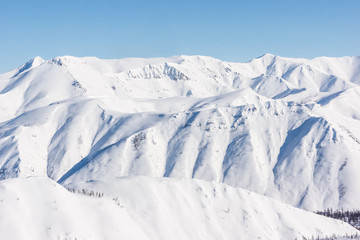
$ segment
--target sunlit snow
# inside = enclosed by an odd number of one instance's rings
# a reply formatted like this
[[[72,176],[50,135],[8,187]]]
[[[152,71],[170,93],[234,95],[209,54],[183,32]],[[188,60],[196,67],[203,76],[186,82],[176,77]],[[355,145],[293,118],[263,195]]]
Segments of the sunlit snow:
[[[168,58],[104,60],[92,57],[79,58],[67,56],[46,60],[36,57],[17,69],[0,75],[0,179],[26,178],[22,180],[5,180],[1,182],[13,190],[1,189],[6,196],[24,194],[23,211],[36,202],[38,208],[73,197],[74,203],[58,205],[67,212],[63,214],[45,207],[32,234],[37,239],[59,236],[65,238],[68,230],[70,237],[84,239],[109,239],[137,233],[137,239],[203,239],[279,239],[349,233],[353,231],[349,226],[290,207],[290,205],[312,211],[333,208],[355,209],[360,207],[359,175],[360,163],[360,109],[356,106],[360,99],[360,57],[295,59],[266,54],[247,63],[233,63],[203,56],[177,56]],[[67,192],[54,182],[77,189],[85,188],[105,193],[108,197],[97,201],[110,207],[103,211],[91,206],[95,200]],[[61,219],[73,218],[74,226],[67,227],[56,221],[48,223],[53,230],[47,235],[43,223],[48,213]],[[74,211],[82,200],[92,223],[80,228],[81,216]],[[18,218],[18,212],[9,219],[0,218],[0,227],[10,233],[18,229],[5,227]],[[96,228],[99,215],[113,222],[107,231]],[[117,221],[127,221],[132,218],[126,231],[116,227]],[[125,208],[121,209],[110,200],[117,195]],[[17,201],[15,196],[15,202],[7,201],[6,210]],[[41,199],[41,195],[49,191],[48,197]],[[13,239],[22,239],[23,231]],[[25,189],[28,183],[34,194]],[[224,188],[232,193],[229,197],[224,192]],[[187,221],[189,211],[195,214]],[[36,183],[44,187],[36,190]],[[251,219],[245,219],[246,211]],[[199,187],[205,191],[195,191]]]

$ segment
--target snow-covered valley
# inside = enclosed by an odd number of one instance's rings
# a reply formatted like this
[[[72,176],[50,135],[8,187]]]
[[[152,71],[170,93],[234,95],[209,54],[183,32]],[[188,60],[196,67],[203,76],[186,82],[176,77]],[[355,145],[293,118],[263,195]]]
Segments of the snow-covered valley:
[[[103,239],[232,239],[292,239],[303,237],[355,234],[357,230],[345,224],[295,208],[313,211],[329,208],[360,209],[360,160],[360,110],[356,105],[360,100],[360,57],[295,59],[266,54],[247,63],[233,63],[202,56],[179,56],[167,58],[105,60],[92,57],[80,58],[67,56],[46,60],[37,57],[17,69],[0,75],[0,170],[1,212],[17,209],[9,218],[0,218],[0,229],[14,239],[23,239],[24,230],[13,224],[24,214],[31,216],[40,210],[40,217],[34,222],[30,218],[23,218],[24,224],[34,224],[33,239]],[[70,188],[101,192],[107,196],[100,199],[69,193],[58,184]],[[109,223],[106,228],[98,227],[105,219]],[[129,223],[129,227],[122,227],[124,222]]]

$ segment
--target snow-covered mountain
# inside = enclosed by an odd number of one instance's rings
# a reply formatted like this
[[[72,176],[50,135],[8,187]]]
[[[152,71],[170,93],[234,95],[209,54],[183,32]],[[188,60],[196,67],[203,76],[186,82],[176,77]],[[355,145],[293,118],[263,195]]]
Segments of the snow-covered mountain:
[[[46,176],[65,185],[88,181],[99,181],[111,183],[120,177],[133,176],[193,178],[222,183],[256,192],[304,209],[317,210],[328,208],[360,208],[360,160],[360,110],[356,105],[360,100],[360,57],[293,59],[266,54],[247,63],[233,63],[202,56],[180,56],[167,58],[104,60],[91,57],[79,58],[67,56],[46,60],[37,57],[17,69],[0,75],[0,179],[17,177]]]
[[[238,239],[263,239],[267,240],[282,239],[301,239],[313,236],[323,237],[334,235],[357,234],[357,230],[346,223],[301,210],[263,196],[244,190],[231,187],[224,184],[211,183],[200,180],[194,180],[140,177],[119,178],[110,183],[97,181],[77,183],[75,187],[83,186],[77,190],[92,196],[71,193],[53,181],[47,178],[7,179],[0,182],[0,225],[1,239],[13,240],[34,239],[40,240],[59,239],[63,240],[74,239],[93,239],[100,240],[104,239],[155,240],[163,240],[172,239],[176,240],[191,239],[197,240]],[[92,188],[96,192],[87,191],[88,187]]]

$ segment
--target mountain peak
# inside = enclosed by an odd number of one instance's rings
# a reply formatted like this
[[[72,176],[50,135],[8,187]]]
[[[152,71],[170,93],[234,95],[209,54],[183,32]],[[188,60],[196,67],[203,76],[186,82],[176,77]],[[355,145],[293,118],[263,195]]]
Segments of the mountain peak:
[[[278,56],[270,53],[266,53],[262,55],[258,58],[269,57],[274,57]]]
[[[45,60],[39,56],[37,56],[33,58],[32,61],[34,63],[40,63],[40,64],[44,62]]]
[[[260,59],[271,60],[279,56],[270,53],[266,53],[254,59]]]
[[[45,62],[41,57],[37,56],[31,59],[27,62],[18,68],[19,69],[18,73],[21,73],[26,71],[32,68],[34,68],[40,65]]]

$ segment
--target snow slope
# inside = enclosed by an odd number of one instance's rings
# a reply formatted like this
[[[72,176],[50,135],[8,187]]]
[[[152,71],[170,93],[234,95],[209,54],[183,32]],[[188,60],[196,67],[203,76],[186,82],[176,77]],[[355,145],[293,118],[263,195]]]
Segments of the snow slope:
[[[360,152],[360,110],[355,106],[360,97],[360,57],[293,59],[266,54],[247,63],[231,63],[205,56],[180,56],[168,58],[104,60],[96,58],[59,57],[45,61],[38,57],[11,72],[0,75],[0,179],[33,176],[47,176],[63,184],[73,184],[84,181],[102,181],[111,183],[120,177],[131,176],[194,178],[224,183],[263,194],[304,209],[317,210],[328,208],[359,208],[360,198],[359,186]]]
[[[141,228],[124,209],[116,205],[109,199],[102,199],[77,195],[69,192],[55,182],[47,178],[31,178],[27,179],[13,179],[5,180],[0,182],[0,225],[1,239],[13,240],[20,239],[38,239],[36,240],[47,239],[148,239],[146,235]]]
[[[144,177],[119,178],[110,183],[96,181],[78,183],[69,187],[92,189],[106,192],[103,198],[93,197],[71,193],[50,179],[44,178],[9,179],[0,182],[0,226],[1,238],[10,240],[23,239],[139,239],[268,239],[294,239],[303,237],[354,234],[358,231],[345,223],[301,210],[260,195],[244,190],[231,187],[224,184],[211,183],[198,180],[187,180],[163,178],[159,179]]]

